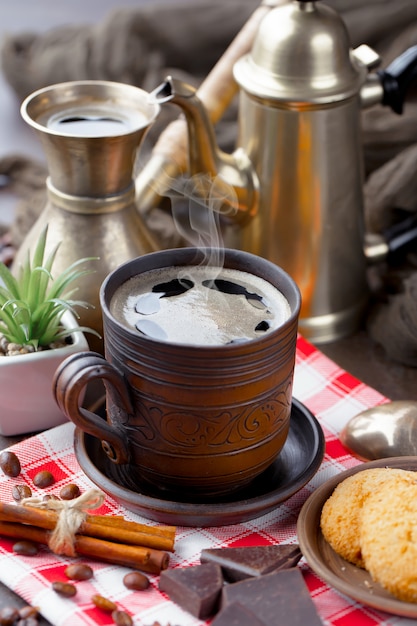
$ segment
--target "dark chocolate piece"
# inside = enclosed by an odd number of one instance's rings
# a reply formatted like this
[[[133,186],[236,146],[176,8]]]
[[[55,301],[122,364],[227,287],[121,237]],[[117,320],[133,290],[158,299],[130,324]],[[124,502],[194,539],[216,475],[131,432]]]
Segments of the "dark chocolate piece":
[[[213,562],[221,566],[224,578],[229,582],[234,582],[251,577],[259,576],[284,569],[288,569],[294,567],[301,558],[302,554],[298,544],[283,544],[279,545],[256,546],[229,548],[207,549],[202,550],[200,559],[202,563]]]
[[[304,581],[300,568],[292,568],[226,585],[223,587],[221,603],[221,609],[232,603],[238,602],[250,610],[267,626],[273,625],[292,626],[323,626]]]
[[[161,572],[159,584],[159,589],[167,594],[170,599],[199,619],[206,619],[216,613],[218,609],[224,580],[223,579],[220,566],[213,563],[208,563],[194,566],[181,568],[167,569]]]
[[[211,623],[211,626],[264,626],[264,622],[260,621],[253,612],[248,609],[248,608],[237,602],[233,602],[222,609],[216,616]]]

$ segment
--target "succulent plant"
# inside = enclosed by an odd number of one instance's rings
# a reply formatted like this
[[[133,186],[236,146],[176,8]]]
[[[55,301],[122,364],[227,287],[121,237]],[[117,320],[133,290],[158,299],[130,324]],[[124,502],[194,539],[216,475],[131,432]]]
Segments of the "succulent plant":
[[[89,332],[98,335],[93,329],[79,326],[73,329],[63,328],[61,321],[63,315],[68,309],[78,318],[75,307],[90,308],[88,302],[71,299],[78,287],[68,288],[79,278],[94,271],[81,266],[87,261],[97,260],[93,257],[80,259],[72,264],[58,276],[52,277],[52,267],[60,244],[57,244],[45,259],[45,250],[48,227],[46,226],[40,234],[31,262],[29,251],[24,264],[19,268],[19,273],[16,278],[4,263],[0,263],[0,331],[7,341],[24,346],[30,346],[35,350],[42,349],[65,338],[75,331]]]

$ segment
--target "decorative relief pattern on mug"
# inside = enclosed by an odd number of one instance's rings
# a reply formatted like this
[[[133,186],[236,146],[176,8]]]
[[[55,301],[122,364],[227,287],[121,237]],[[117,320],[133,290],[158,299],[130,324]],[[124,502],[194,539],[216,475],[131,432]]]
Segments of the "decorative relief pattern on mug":
[[[178,445],[191,448],[198,446],[201,450],[226,446],[233,449],[249,445],[252,440],[256,441],[260,439],[275,435],[281,431],[290,413],[292,380],[285,391],[281,391],[266,399],[257,406],[245,406],[239,413],[228,410],[221,413],[216,413],[212,410],[170,410],[165,412],[151,404],[141,403],[142,424],[127,427],[133,444],[141,445],[162,440],[176,449]]]

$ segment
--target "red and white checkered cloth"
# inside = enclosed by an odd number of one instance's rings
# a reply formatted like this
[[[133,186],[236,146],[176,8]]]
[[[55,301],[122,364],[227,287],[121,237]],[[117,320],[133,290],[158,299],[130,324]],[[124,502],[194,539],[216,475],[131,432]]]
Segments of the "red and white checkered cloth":
[[[256,519],[233,526],[205,528],[178,527],[175,552],[171,557],[170,567],[199,564],[201,549],[228,546],[242,546],[297,542],[296,527],[297,515],[302,505],[314,489],[335,474],[359,463],[340,444],[337,435],[348,419],[362,410],[383,402],[385,398],[347,373],[301,337],[298,341],[293,396],[303,403],[315,414],[322,426],[326,439],[326,451],[324,460],[316,476],[301,490],[274,511]],[[94,570],[94,578],[77,583],[78,592],[74,598],[62,598],[52,590],[51,583],[56,580],[66,580],[64,570],[71,559],[56,556],[46,548],[33,557],[16,556],[12,551],[13,540],[0,538],[0,580],[31,604],[40,607],[40,612],[55,626],[83,626],[113,624],[111,616],[93,605],[90,599],[93,594],[100,594],[117,602],[119,608],[131,613],[135,626],[151,626],[156,620],[162,625],[196,626],[205,624],[177,606],[158,590],[158,577],[151,577],[151,586],[145,591],[128,591],[122,581],[127,569],[94,561],[88,562]],[[57,482],[46,491],[57,493],[61,487],[69,482],[76,482],[82,491],[94,486],[79,468],[73,449],[73,424],[68,423],[30,438],[11,448],[19,457],[22,467],[21,475],[14,480],[0,475],[0,499],[12,503],[11,490],[15,483],[28,483],[36,496],[32,480],[35,474],[42,469],[51,470]],[[300,563],[308,587],[324,625],[339,626],[405,626],[410,620],[382,613],[353,601],[333,590],[313,573],[303,559]],[[94,513],[123,514],[126,518],[146,523],[150,522],[121,508],[108,496],[105,504]]]

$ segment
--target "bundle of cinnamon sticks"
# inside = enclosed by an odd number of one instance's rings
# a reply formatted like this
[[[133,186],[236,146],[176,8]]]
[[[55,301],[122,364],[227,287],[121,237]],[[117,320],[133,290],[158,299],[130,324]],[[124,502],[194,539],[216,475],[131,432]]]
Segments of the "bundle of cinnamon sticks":
[[[176,528],[172,526],[150,526],[130,521],[120,516],[92,515],[86,515],[85,519],[80,526],[75,537],[74,546],[77,554],[86,556],[123,566],[141,570],[148,573],[158,574],[169,566],[169,552],[173,552],[175,539]],[[0,535],[22,540],[26,540],[48,545],[50,536],[57,523],[58,512],[22,505],[17,505],[0,502]]]

